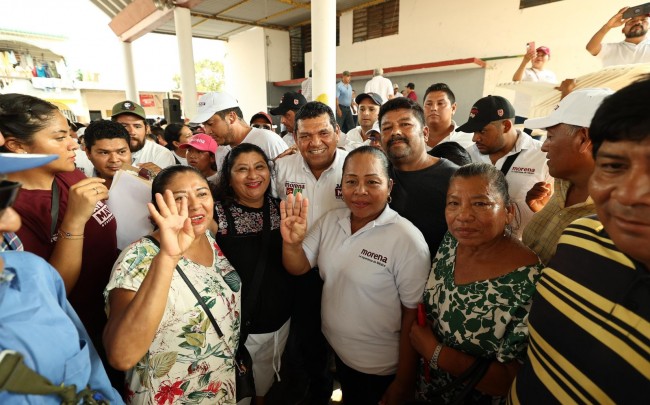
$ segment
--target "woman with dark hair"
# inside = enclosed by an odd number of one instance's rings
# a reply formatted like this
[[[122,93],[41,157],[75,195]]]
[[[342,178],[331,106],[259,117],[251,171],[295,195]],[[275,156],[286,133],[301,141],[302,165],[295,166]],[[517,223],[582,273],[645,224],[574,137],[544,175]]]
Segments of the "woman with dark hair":
[[[43,166],[10,174],[7,179],[23,184],[14,206],[22,218],[23,225],[17,233],[25,250],[34,253],[48,261],[59,273],[63,280],[69,300],[81,319],[99,352],[103,355],[101,335],[106,321],[103,315],[103,303],[101,293],[109,277],[111,266],[117,256],[116,225],[115,218],[103,201],[109,197],[104,178],[86,178],[79,170],[75,170],[75,151],[78,147],[75,139],[71,138],[68,121],[55,105],[36,97],[19,94],[0,94],[0,130],[6,141],[1,151],[19,154],[46,154],[57,155],[57,159]]]
[[[104,335],[109,362],[116,368],[127,371],[127,403],[168,403],[183,402],[219,404],[235,404],[235,373],[234,354],[238,347],[240,319],[240,279],[210,234],[209,229],[213,216],[213,201],[206,179],[195,169],[189,166],[175,165],[163,169],[155,178],[152,185],[152,201],[149,205],[149,211],[157,226],[156,231],[129,246],[118,258],[105,291],[106,306],[109,318]],[[191,289],[191,284],[216,321],[219,332]]]
[[[507,182],[502,172],[490,164],[474,163],[459,168],[451,178],[447,194],[445,214],[448,230],[436,254],[424,293],[424,308],[430,324],[422,326],[414,323],[411,330],[411,342],[424,360],[421,364],[418,391],[419,398],[426,401],[439,400],[440,394],[435,393],[470,368],[477,359],[486,359],[490,366],[467,398],[468,402],[459,402],[463,384],[447,390],[442,396],[444,403],[502,403],[525,356],[528,337],[527,319],[536,282],[543,267],[534,253],[520,242],[512,232],[516,217],[515,205],[509,195]]]
[[[290,315],[293,303],[292,277],[287,273],[282,264],[282,239],[280,233],[279,200],[271,197],[271,174],[268,158],[262,149],[253,144],[243,143],[232,149],[225,158],[216,191],[215,219],[218,223],[218,230],[215,238],[243,281],[242,302],[242,339],[253,360],[253,368],[257,398],[253,402],[261,405],[280,368],[280,361],[288,336]]]
[[[189,139],[193,134],[191,129],[186,125],[177,123],[173,123],[166,126],[164,130],[164,139],[167,143],[165,146],[172,152],[176,160],[177,164],[187,165],[186,149],[179,148],[181,145],[187,143]]]
[[[343,166],[341,194],[347,207],[332,210],[325,214],[314,224],[307,224],[309,203],[298,193],[295,199],[291,194],[281,205],[283,247],[283,262],[288,271],[296,275],[305,274],[316,265],[323,280],[322,301],[322,331],[336,354],[336,366],[344,403],[357,405],[402,404],[413,396],[417,356],[409,340],[409,333],[412,322],[416,319],[417,305],[421,298],[430,262],[429,249],[421,232],[410,222],[392,210],[388,204],[393,183],[389,176],[389,162],[384,152],[372,146],[362,146],[348,153]]]

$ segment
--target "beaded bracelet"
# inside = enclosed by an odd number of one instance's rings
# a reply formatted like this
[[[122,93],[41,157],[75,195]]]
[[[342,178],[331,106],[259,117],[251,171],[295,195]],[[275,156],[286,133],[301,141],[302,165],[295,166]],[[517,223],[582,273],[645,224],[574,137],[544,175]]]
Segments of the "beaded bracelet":
[[[434,370],[438,370],[439,369],[438,362],[439,357],[441,352],[444,345],[440,342],[436,347],[432,356],[429,362],[429,366]]]
[[[61,229],[59,229],[57,233],[58,236],[63,239],[75,240],[79,240],[84,239],[84,234],[76,235],[66,232]]]

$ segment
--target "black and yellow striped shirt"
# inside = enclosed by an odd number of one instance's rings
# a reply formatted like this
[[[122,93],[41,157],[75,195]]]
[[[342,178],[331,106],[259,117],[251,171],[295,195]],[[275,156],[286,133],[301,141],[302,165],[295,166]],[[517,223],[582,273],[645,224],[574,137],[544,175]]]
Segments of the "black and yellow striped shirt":
[[[515,380],[508,399],[509,404],[595,403],[650,404],[650,271],[619,251],[595,217],[578,219],[567,227],[559,241],[556,254],[542,274],[534,297],[529,319],[530,341],[526,361]]]

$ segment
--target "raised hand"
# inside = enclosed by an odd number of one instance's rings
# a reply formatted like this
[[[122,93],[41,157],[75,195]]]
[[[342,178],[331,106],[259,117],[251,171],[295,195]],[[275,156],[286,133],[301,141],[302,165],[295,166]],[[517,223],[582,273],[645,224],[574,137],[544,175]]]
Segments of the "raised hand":
[[[65,217],[61,225],[64,231],[75,234],[82,233],[86,223],[94,212],[96,204],[100,201],[108,198],[108,189],[104,184],[105,180],[100,178],[92,177],[83,179],[70,187],[68,197],[68,205],[66,211]]]
[[[301,193],[299,193],[294,197],[293,195],[289,195],[286,202],[282,200],[280,204],[281,226],[281,234],[284,242],[291,244],[300,244],[304,239],[306,234],[307,226],[308,202],[308,198],[303,198]]]
[[[625,12],[629,7],[623,7],[617,14],[610,18],[606,24],[605,25],[611,29],[611,28],[615,28],[624,25],[627,21],[628,19],[622,17]]]
[[[541,210],[546,204],[550,198],[552,194],[551,184],[544,182],[539,182],[534,184],[532,188],[527,192],[526,197],[526,202],[529,207],[533,212],[537,212]]]
[[[183,196],[180,197],[180,205],[178,208],[171,190],[166,190],[164,196],[158,193],[155,196],[156,202],[158,206],[158,211],[152,203],[148,203],[148,208],[151,216],[159,228],[160,240],[160,252],[169,256],[178,259],[189,247],[194,240],[195,236],[188,214],[188,206],[187,197]]]

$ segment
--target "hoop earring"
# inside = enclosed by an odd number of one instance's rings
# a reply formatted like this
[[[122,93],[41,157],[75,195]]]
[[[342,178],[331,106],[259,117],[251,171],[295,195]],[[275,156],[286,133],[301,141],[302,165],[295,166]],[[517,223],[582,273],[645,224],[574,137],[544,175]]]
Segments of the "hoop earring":
[[[387,199],[387,203],[390,204],[392,203],[392,196],[389,195]]]

